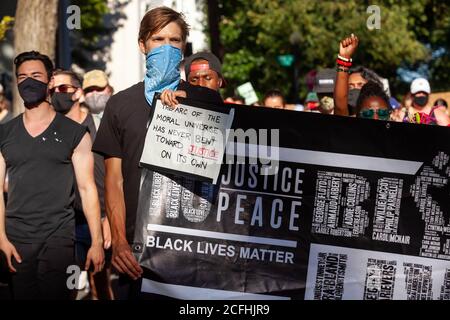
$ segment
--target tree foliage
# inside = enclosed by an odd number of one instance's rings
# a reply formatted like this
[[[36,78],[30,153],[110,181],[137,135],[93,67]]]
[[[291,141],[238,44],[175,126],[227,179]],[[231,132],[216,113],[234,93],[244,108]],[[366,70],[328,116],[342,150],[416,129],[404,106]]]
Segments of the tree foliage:
[[[381,10],[381,29],[368,30],[367,21],[371,14],[366,12],[370,1],[346,0],[324,0],[320,1],[298,0],[275,1],[267,0],[243,0],[229,1],[221,0],[221,40],[225,49],[224,62],[224,74],[232,88],[246,81],[251,81],[260,93],[275,87],[279,88],[286,94],[290,92],[292,81],[292,70],[286,69],[277,64],[276,57],[281,54],[287,54],[295,51],[288,38],[294,33],[299,34],[297,67],[302,77],[301,96],[305,96],[307,90],[304,77],[310,71],[315,69],[335,66],[335,59],[341,39],[353,33],[360,37],[360,45],[354,59],[354,64],[362,64],[374,70],[382,76],[388,78],[393,92],[404,92],[407,86],[400,79],[397,74],[397,67],[414,69],[425,63],[428,67],[434,88],[442,89],[450,84],[450,63],[449,54],[450,32],[450,5],[445,2],[440,3],[432,0],[381,0],[377,2]]]
[[[82,68],[86,68],[92,65],[100,67],[103,62],[101,59],[95,58],[104,54],[105,48],[102,43],[102,39],[109,36],[111,32],[110,28],[105,25],[104,18],[110,12],[107,4],[108,0],[73,0],[71,4],[79,6],[81,13],[80,19],[81,25],[81,29],[75,30],[71,33],[71,40],[73,49],[72,54],[73,62]]]
[[[12,27],[12,23],[14,22],[14,18],[13,18],[9,16],[4,16],[0,22],[0,41],[4,38],[7,31]]]
[[[116,30],[121,27],[121,19],[126,19],[123,10],[131,0],[115,1],[111,2],[107,0],[72,0],[72,4],[80,7],[81,15],[81,30],[75,30],[71,33],[72,57],[75,64],[84,69],[90,69],[94,68],[105,69],[106,62],[110,59],[110,48],[113,41],[113,36]]]

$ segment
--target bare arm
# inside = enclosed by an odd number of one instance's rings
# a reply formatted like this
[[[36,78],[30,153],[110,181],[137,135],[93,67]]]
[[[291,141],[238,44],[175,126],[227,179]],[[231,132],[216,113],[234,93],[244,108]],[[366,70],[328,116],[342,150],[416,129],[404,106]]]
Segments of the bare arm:
[[[340,115],[349,115],[348,106],[348,82],[349,76],[348,72],[337,72],[334,94],[335,106],[335,114]],[[351,59],[352,56],[358,45],[359,41],[357,37],[352,34],[352,36],[345,39],[340,42],[339,55],[347,59]],[[343,69],[348,69],[347,67]]]
[[[337,72],[334,93],[334,98],[335,104],[334,113],[338,115],[349,116],[348,105],[348,82],[349,74],[346,72]]]
[[[113,254],[112,258],[112,262],[114,266],[119,272],[128,274],[131,278],[136,279],[141,275],[142,271],[133,254],[126,238],[126,212],[123,187],[122,162],[121,158],[116,158],[112,157],[105,160],[105,201],[106,211],[111,228]]]
[[[8,265],[10,272],[16,272],[16,270],[12,264],[12,257],[13,255],[17,262],[21,263],[21,258],[16,249],[9,241],[6,234],[5,220],[5,205],[3,193],[4,186],[6,173],[6,164],[4,158],[0,152],[0,191],[1,189],[0,196],[0,249],[5,255]]]
[[[95,272],[99,272],[103,267],[104,262],[103,241],[100,214],[100,207],[97,190],[94,178],[94,158],[91,150],[92,146],[91,138],[87,132],[74,151],[72,158],[73,165],[76,179],[82,203],[84,213],[89,226],[92,242],[91,247],[88,253],[88,257],[86,263],[86,269],[88,269],[91,262],[94,264]]]
[[[435,109],[435,113],[437,124],[441,126],[449,126],[450,124],[450,119],[446,112],[445,106],[441,108],[439,108]]]
[[[6,164],[4,159],[1,153],[0,154],[0,185],[1,189],[0,196],[0,241],[5,239],[7,238],[6,234],[5,221],[5,205],[3,191],[5,187],[6,169]]]

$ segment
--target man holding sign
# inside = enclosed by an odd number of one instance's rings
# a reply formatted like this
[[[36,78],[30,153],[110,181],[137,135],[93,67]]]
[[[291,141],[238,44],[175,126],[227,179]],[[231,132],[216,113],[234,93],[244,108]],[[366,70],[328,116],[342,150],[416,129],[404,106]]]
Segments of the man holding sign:
[[[132,253],[129,243],[133,242],[141,172],[139,161],[144,145],[147,123],[150,116],[151,107],[155,93],[168,89],[175,90],[180,87],[187,91],[187,96],[200,95],[197,91],[193,92],[180,83],[179,65],[184,51],[188,34],[188,26],[181,14],[167,7],[158,7],[147,12],[141,22],[139,34],[139,46],[142,53],[146,55],[146,66],[147,70],[145,80],[111,97],[107,104],[94,144],[93,150],[105,157],[105,202],[107,214],[111,225],[113,254],[112,259],[113,266],[121,273],[127,274],[130,278],[122,277],[119,281],[119,299],[130,298],[132,293],[137,292],[138,283],[129,279],[138,280],[141,276],[142,270]],[[212,94],[202,93],[206,100]]]

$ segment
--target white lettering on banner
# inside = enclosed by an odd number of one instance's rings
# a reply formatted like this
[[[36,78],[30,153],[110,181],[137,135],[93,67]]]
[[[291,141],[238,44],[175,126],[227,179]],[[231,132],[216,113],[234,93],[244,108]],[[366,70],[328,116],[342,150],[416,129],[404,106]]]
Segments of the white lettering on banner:
[[[364,296],[364,300],[392,300],[394,295],[394,290],[396,269],[397,261],[391,261],[369,258],[367,263],[367,267],[365,285]]]
[[[207,255],[232,258],[237,255],[237,258],[242,259],[253,260],[286,264],[294,264],[294,253],[288,251],[276,250],[258,247],[241,247],[233,245],[203,241],[187,240],[183,239],[149,235],[146,239],[146,247],[164,250],[183,252],[195,253],[203,255]]]
[[[264,211],[264,207],[261,196],[256,196],[254,201],[248,200],[248,196],[236,193],[226,193],[220,190],[218,197],[218,205],[216,215],[216,221],[220,222],[225,219],[224,215],[228,212],[230,203],[235,203],[234,218],[234,223],[238,225],[243,225],[248,222],[250,226],[262,227],[268,223],[272,229],[278,229],[282,226],[283,222],[289,231],[299,231],[298,219],[300,215],[299,212],[301,205],[301,201],[289,201],[290,205],[289,209],[285,209],[283,200],[275,198],[271,201],[270,212],[270,221],[263,222],[263,212],[270,209],[267,207]],[[243,220],[241,215],[244,212],[252,213],[250,219]],[[242,200],[247,200],[244,208]]]
[[[443,152],[439,152],[434,158],[431,165],[427,165],[423,167],[419,175],[416,176],[415,182],[410,188],[410,193],[414,200],[424,223],[424,236],[422,243],[420,255],[425,257],[450,260],[450,223],[449,219],[445,217],[445,209],[446,204],[441,204],[433,198],[438,191],[435,190],[444,190],[438,192],[444,192],[448,193],[450,166],[450,156]]]
[[[262,186],[261,194],[262,193],[267,190],[274,192],[279,191],[285,194],[298,195],[302,195],[303,192],[301,188],[303,182],[302,177],[305,171],[304,169],[298,168],[293,168],[286,166],[281,168],[277,166],[273,175],[269,175],[265,174],[265,170],[263,166],[253,165],[246,166],[243,164],[237,164],[235,165],[229,164],[226,166],[227,170],[221,177],[221,189],[223,189],[230,185],[247,190],[258,190],[255,188]],[[295,172],[295,176],[294,178],[293,172]]]
[[[192,248],[191,246],[193,241],[191,240],[188,241],[186,240],[177,239],[173,240],[171,238],[167,238],[164,242],[160,237],[151,236],[147,236],[146,246],[152,248],[165,249],[179,251],[184,251],[193,252]]]
[[[353,174],[325,171],[318,171],[316,183],[316,192],[313,215],[312,232],[315,233],[346,237],[358,237],[364,234],[369,224],[368,211],[363,209],[362,202],[369,198],[370,186],[366,178]]]
[[[240,258],[243,259],[255,260],[262,261],[294,264],[293,259],[295,255],[291,252],[281,251],[256,248],[240,247]]]

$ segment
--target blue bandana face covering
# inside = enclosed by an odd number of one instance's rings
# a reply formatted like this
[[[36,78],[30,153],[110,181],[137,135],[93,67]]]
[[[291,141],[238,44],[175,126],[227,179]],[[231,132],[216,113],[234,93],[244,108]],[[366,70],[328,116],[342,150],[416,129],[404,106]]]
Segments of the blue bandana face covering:
[[[182,58],[182,54],[180,49],[170,45],[165,45],[152,49],[146,56],[146,73],[144,81],[145,87],[145,96],[148,103],[152,105],[154,94],[157,92],[161,92],[166,89],[176,90],[180,81],[180,75],[179,66]]]

